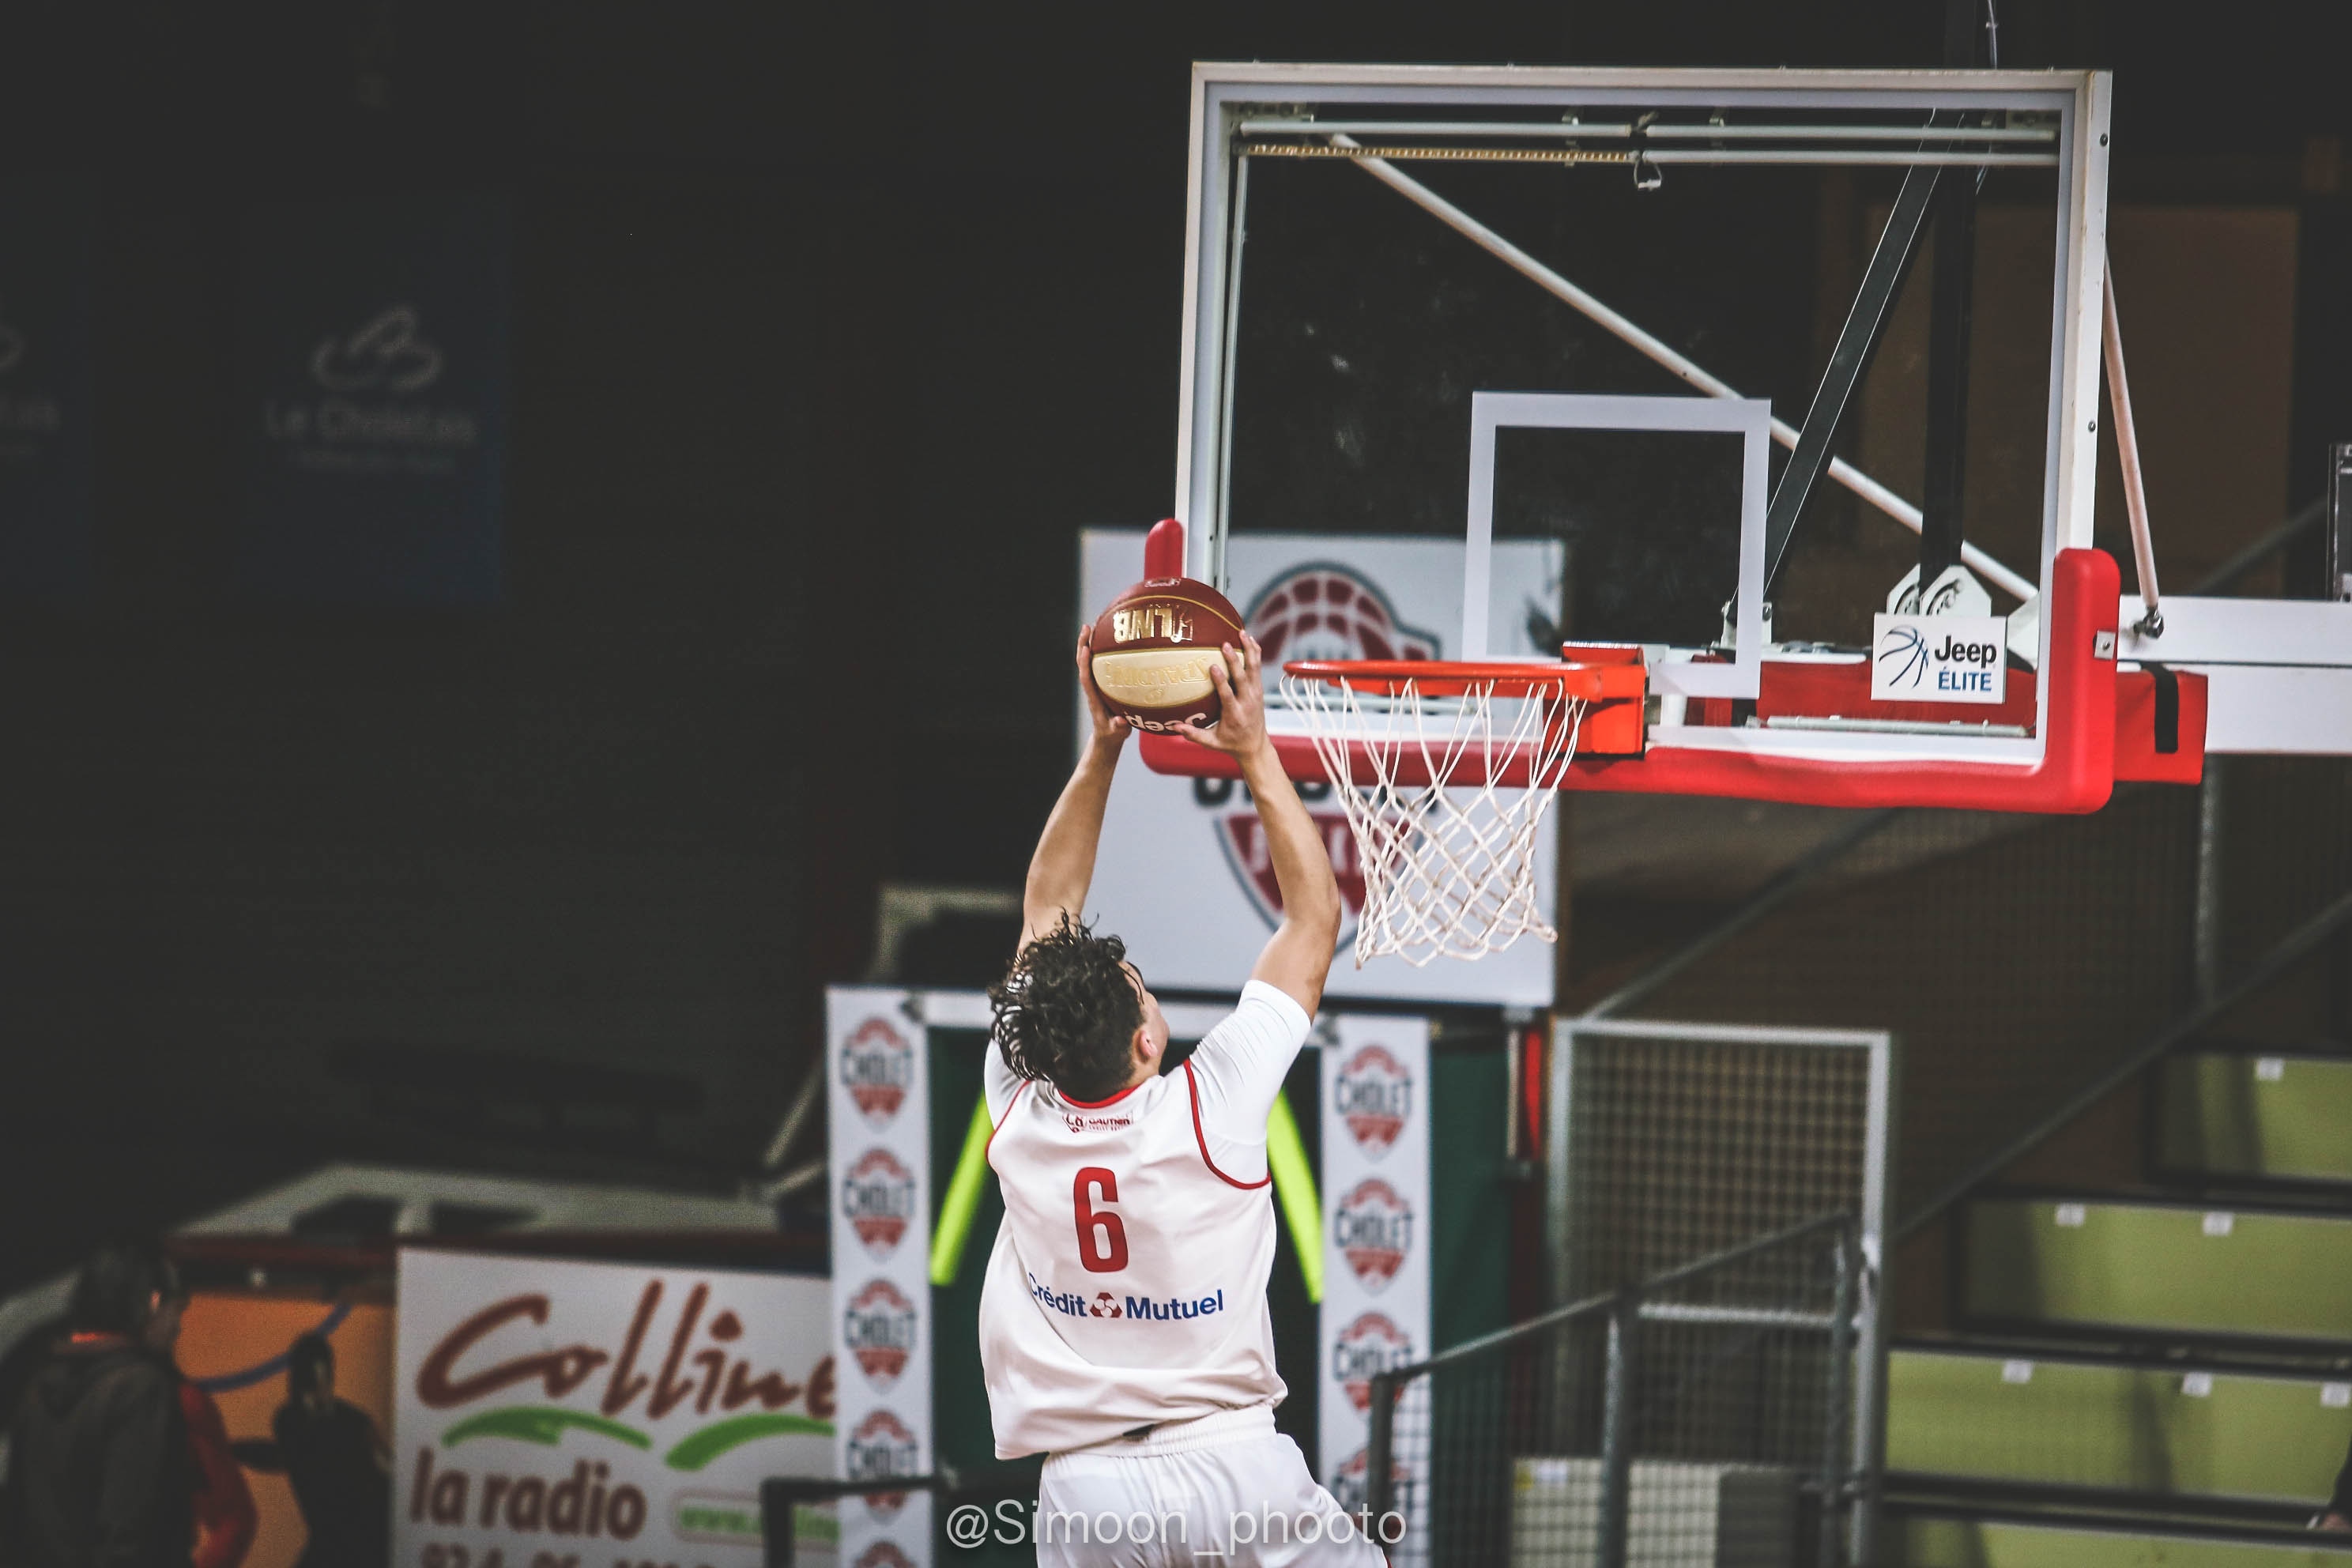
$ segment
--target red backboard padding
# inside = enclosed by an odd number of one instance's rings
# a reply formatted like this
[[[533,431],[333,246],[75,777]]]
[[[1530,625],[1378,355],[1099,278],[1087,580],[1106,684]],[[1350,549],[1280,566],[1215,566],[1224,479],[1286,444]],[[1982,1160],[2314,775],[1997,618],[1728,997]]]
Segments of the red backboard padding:
[[[2116,658],[2119,576],[2114,559],[2096,550],[2067,550],[2057,553],[2044,607],[2050,634],[2047,711],[2040,716],[2044,754],[2032,765],[1950,760],[1882,763],[1787,757],[1654,742],[1639,757],[1580,756],[1561,787],[1717,796],[1857,807],[1907,805],[2049,813],[2087,813],[2105,804],[2117,776],[2118,726],[2132,730],[2123,750],[2134,778],[2194,779],[2189,758],[2201,769],[2204,712],[2202,681],[2182,677],[2179,752],[2160,759],[2153,750],[2147,720],[2119,712]],[[1235,772],[1229,759],[1176,737],[1143,735],[1139,752],[1155,772],[1226,777]],[[1319,779],[1321,765],[1304,737],[1278,737],[1276,746],[1293,778]],[[2031,721],[2009,716],[2015,699],[1987,714],[2005,722]],[[2132,689],[2154,679],[2138,672],[2125,684]],[[1798,668],[1865,670],[1866,667],[1812,666]]]

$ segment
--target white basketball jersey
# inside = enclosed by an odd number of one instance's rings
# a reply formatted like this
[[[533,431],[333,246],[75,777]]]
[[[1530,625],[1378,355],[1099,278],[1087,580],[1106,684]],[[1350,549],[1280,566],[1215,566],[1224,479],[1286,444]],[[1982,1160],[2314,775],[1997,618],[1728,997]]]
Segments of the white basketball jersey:
[[[1287,1391],[1276,1373],[1265,1289],[1276,1241],[1264,1140],[1265,1116],[1308,1027],[1303,1009],[1276,988],[1253,981],[1236,1008],[1178,1069],[1097,1105],[1067,1100],[1049,1085],[1014,1080],[991,1046],[991,1110],[1008,1099],[988,1148],[1006,1205],[984,1286],[979,1323],[982,1355],[1000,1458],[1088,1447],[1152,1426],[1281,1400]]]

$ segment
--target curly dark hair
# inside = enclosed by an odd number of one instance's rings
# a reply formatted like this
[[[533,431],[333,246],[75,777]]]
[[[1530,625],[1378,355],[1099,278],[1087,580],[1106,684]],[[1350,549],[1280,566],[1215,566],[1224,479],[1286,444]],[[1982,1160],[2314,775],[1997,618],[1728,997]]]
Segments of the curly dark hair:
[[[993,1035],[1011,1070],[1025,1079],[1047,1081],[1069,1099],[1090,1101],[1104,1100],[1119,1091],[1131,1070],[1130,1041],[1144,1020],[1141,1000],[1124,966],[1127,952],[1118,937],[1097,934],[1066,910],[1053,930],[1024,948],[1004,977],[988,991],[994,1017]]]

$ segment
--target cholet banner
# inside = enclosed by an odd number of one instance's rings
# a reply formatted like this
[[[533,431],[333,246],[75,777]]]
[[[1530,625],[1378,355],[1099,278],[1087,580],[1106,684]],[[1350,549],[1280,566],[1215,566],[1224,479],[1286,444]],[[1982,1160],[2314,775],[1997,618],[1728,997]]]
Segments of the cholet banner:
[[[829,1476],[835,1457],[830,1282],[826,1279],[404,1249],[399,1266],[394,1407],[394,1561],[407,1568],[571,1568],[646,1563],[697,1568],[755,1568],[762,1560],[758,1489],[767,1476]],[[813,1535],[831,1523],[808,1515],[802,1528]],[[808,1540],[818,1553],[831,1551],[831,1540]]]

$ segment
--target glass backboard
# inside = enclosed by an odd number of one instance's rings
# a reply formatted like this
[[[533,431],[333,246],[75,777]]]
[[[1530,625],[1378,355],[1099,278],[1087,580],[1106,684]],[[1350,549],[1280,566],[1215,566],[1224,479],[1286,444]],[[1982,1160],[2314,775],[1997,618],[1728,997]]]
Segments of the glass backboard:
[[[1176,513],[1190,524],[1189,573],[1230,586],[1236,545],[1254,535],[1460,540],[1459,574],[1425,595],[1447,607],[1426,630],[1455,658],[1573,641],[1642,645],[1650,665],[1650,744],[1831,762],[2040,763],[2050,734],[2048,597],[2059,552],[2090,545],[2103,271],[2107,79],[2085,72],[1759,72],[1250,65],[1196,67]],[[1905,607],[1905,580],[1958,545],[1968,582],[1932,581],[1928,606],[2001,619],[1998,702],[1816,710],[1869,675],[1881,616]],[[1511,542],[1545,543],[1561,574],[1538,595],[1497,588],[1489,552]],[[1930,347],[1938,262],[1967,301],[1961,356]]]

